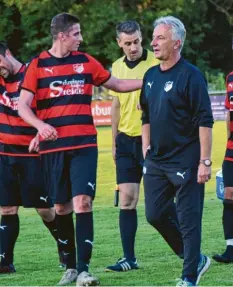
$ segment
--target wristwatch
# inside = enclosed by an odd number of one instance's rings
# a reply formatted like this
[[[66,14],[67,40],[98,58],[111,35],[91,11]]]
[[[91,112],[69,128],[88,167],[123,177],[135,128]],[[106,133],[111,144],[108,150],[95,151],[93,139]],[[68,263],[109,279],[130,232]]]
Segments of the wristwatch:
[[[212,161],[209,159],[202,159],[204,160],[200,160],[200,163],[204,164],[206,167],[210,167],[212,165]]]

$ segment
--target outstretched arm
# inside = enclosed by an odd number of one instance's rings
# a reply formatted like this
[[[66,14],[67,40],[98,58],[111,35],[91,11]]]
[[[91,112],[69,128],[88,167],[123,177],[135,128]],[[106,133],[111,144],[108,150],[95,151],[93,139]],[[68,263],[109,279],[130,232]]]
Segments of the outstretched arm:
[[[102,85],[107,88],[116,92],[129,92],[141,89],[142,85],[142,80],[134,79],[120,79],[116,78],[113,76],[111,76],[109,80]]]

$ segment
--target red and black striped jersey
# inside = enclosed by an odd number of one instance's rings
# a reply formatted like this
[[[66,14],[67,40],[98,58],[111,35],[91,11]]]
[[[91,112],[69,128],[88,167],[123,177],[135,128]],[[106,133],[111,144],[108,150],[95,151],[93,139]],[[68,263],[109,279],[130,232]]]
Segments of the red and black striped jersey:
[[[38,153],[29,153],[28,149],[30,142],[37,133],[36,129],[30,126],[21,119],[18,114],[19,87],[22,81],[24,74],[26,65],[22,65],[22,66],[16,75],[11,75],[6,79],[0,76],[0,154],[15,156],[38,156]],[[35,113],[35,100],[32,104],[32,108]]]
[[[227,76],[226,85],[226,89],[227,93],[225,103],[226,108],[229,110],[230,114],[230,137],[228,138],[225,156],[225,160],[232,161],[233,161],[233,71]]]
[[[40,138],[40,153],[45,153],[63,150],[75,149],[92,146],[97,146],[97,139],[96,132],[91,111],[91,105],[93,90],[93,85],[98,86],[107,81],[110,77],[110,73],[96,60],[88,54],[79,52],[72,52],[69,56],[62,58],[57,58],[53,56],[47,51],[43,51],[41,54],[33,59],[27,68],[22,86],[22,88],[31,92],[35,95],[37,110],[37,116],[43,121],[55,127],[58,132],[58,139],[55,141],[46,141]]]

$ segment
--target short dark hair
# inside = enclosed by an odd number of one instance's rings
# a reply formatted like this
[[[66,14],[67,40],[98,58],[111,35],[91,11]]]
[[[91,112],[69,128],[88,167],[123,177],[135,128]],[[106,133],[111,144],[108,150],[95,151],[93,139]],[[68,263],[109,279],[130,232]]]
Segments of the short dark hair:
[[[120,23],[116,26],[116,33],[118,38],[119,36],[119,34],[122,33],[128,34],[130,35],[136,32],[137,31],[141,32],[140,27],[140,26],[136,21],[132,20],[127,20],[129,21],[125,21]]]
[[[52,18],[50,29],[53,40],[56,40],[57,36],[59,32],[68,32],[71,27],[75,24],[79,23],[79,19],[75,16],[72,15],[68,13],[60,13],[62,14],[58,14]]]
[[[8,50],[9,49],[6,43],[5,43],[1,41],[0,42],[0,55],[1,55],[5,56],[6,52],[6,50]]]

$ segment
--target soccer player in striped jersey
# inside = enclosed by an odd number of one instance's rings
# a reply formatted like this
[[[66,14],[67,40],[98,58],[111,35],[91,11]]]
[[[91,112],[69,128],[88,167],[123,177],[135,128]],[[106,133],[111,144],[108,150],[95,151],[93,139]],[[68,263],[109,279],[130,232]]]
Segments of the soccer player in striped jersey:
[[[138,269],[138,264],[136,258],[134,249],[137,226],[137,212],[136,208],[138,200],[140,184],[142,176],[143,158],[142,151],[141,128],[141,111],[136,107],[139,102],[140,90],[127,93],[117,93],[111,90],[109,94],[113,96],[112,107],[112,150],[113,156],[116,166],[116,175],[120,193],[120,202],[119,223],[121,239],[123,250],[123,257],[118,260],[114,265],[107,266],[106,271],[113,271],[118,272]],[[126,21],[120,23],[116,26],[117,42],[119,46],[124,51],[124,56],[115,61],[112,66],[112,75],[121,79],[133,78],[138,79],[142,79],[146,71],[151,67],[159,63],[152,52],[142,47],[142,38],[139,24],[135,21]]]
[[[53,18],[51,24],[51,33],[53,40],[51,49],[42,52],[32,60],[27,69],[23,83],[19,101],[19,114],[27,122],[38,130],[40,145],[40,151],[43,171],[46,179],[46,186],[55,205],[58,223],[58,235],[68,255],[67,269],[58,285],[65,285],[77,279],[77,286],[97,285],[99,280],[88,272],[92,251],[94,235],[92,206],[92,202],[95,196],[96,184],[97,156],[98,156],[96,131],[91,112],[91,105],[93,86],[103,85],[107,88],[120,92],[125,92],[140,89],[142,84],[142,80],[120,80],[115,78],[96,60],[88,54],[77,51],[83,39],[78,18],[67,13],[60,13]],[[76,235],[78,270],[76,270],[76,260],[72,234],[71,230],[73,225],[72,213],[73,209],[76,214]],[[31,110],[32,99],[36,99],[37,111],[37,117]]]
[[[38,213],[41,217],[44,223],[58,243],[55,213],[52,203],[43,185],[39,154],[37,152],[29,153],[29,145],[37,133],[36,129],[25,123],[18,115],[18,111],[19,87],[24,75],[26,65],[18,61],[12,54],[5,43],[0,42],[0,207],[1,219],[0,232],[1,242],[0,240],[1,253],[0,274],[15,272],[13,262],[14,248],[19,232],[19,219],[18,212],[19,206],[30,207],[35,207]],[[59,247],[60,255],[61,259],[64,258],[61,247]],[[35,102],[32,102],[32,109],[35,110]]]
[[[224,235],[226,242],[226,251],[222,254],[215,254],[213,257],[214,260],[221,263],[233,263],[233,176],[232,178],[233,170],[233,71],[227,76],[226,87],[227,93],[225,103],[226,108],[228,109],[227,118],[227,144],[225,156],[223,163],[222,169],[223,173],[223,179],[225,191],[224,195],[223,206],[223,215],[222,219],[223,225]]]

